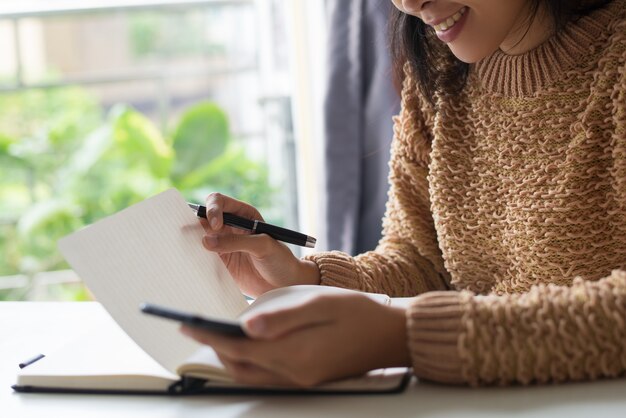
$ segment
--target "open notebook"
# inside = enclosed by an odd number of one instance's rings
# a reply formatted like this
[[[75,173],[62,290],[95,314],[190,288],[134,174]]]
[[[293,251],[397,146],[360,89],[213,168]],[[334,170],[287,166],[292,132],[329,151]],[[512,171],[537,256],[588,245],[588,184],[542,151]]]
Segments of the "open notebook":
[[[58,246],[68,262],[119,326],[84,336],[57,353],[53,353],[20,371],[14,389],[18,391],[140,393],[194,393],[252,391],[256,392],[293,390],[273,387],[254,388],[242,386],[233,382],[210,347],[201,345],[181,334],[178,323],[142,314],[139,309],[141,303],[150,302],[210,317],[236,321],[248,312],[277,309],[302,303],[320,292],[352,292],[348,290],[318,286],[294,286],[268,292],[249,305],[218,256],[205,250],[200,243],[205,231],[178,191],[171,189],[119,212],[60,240]],[[331,383],[309,390],[313,392],[351,393],[392,392],[402,390],[408,379],[407,369],[376,370],[364,376]],[[367,295],[381,303],[390,303],[390,298],[385,295]]]

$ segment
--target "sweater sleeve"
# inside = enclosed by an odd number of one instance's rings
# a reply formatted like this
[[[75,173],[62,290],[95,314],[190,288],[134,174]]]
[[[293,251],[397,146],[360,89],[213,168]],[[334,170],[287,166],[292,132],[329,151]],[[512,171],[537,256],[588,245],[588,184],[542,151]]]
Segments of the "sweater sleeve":
[[[407,312],[407,334],[415,374],[421,378],[448,383],[491,384],[523,383],[574,380],[587,380],[626,374],[626,270],[621,267],[608,276],[596,281],[586,281],[581,278],[575,279],[571,287],[551,284],[534,286],[527,292],[518,294],[478,296],[466,291],[433,292],[417,297]],[[626,213],[626,89],[626,72],[622,72],[621,81],[614,86],[614,149],[615,167],[612,175],[617,196],[616,203],[620,211]]]
[[[598,281],[575,280],[572,286],[540,285],[523,294],[477,296],[467,292],[434,292],[418,297],[407,311],[409,344],[415,373],[418,377],[447,383],[494,384],[559,382],[569,380],[586,380],[623,375],[626,371],[626,270],[614,270],[611,275]]]
[[[394,138],[392,142],[389,179],[390,185],[389,198],[383,223],[383,237],[375,250],[353,257],[338,251],[316,253],[305,257],[317,264],[321,273],[321,284],[387,294],[391,296],[412,296],[431,290],[446,289],[449,281],[437,241],[430,205],[427,176],[430,147],[429,136],[424,117],[424,110],[415,94],[416,87],[411,78],[407,76],[404,85],[400,115],[394,118]]]

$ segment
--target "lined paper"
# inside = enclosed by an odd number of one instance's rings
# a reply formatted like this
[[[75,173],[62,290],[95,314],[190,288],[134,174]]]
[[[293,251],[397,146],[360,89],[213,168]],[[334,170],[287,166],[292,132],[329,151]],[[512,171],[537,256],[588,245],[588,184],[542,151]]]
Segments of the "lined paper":
[[[71,266],[115,320],[137,344],[166,369],[175,373],[178,366],[201,346],[180,333],[176,322],[141,314],[138,306],[144,302],[156,303],[210,317],[234,320],[248,305],[219,256],[204,249],[201,243],[204,231],[199,221],[176,189],[170,189],[83,229],[60,240],[58,244],[61,252]]]

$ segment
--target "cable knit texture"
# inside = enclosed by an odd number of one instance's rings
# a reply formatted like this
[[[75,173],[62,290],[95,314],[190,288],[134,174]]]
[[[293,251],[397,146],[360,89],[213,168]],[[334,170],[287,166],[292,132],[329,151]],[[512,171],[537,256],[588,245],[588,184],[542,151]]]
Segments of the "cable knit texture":
[[[503,384],[592,379],[624,375],[626,363],[626,0],[615,0],[608,5],[576,21],[532,51],[513,57],[498,51],[470,68],[469,80],[460,95],[436,97],[436,108],[423,101],[409,70],[405,79],[401,114],[396,119],[391,161],[389,202],[383,223],[384,235],[376,250],[354,257],[333,251],[308,256],[319,265],[323,284],[386,293],[395,296],[417,296],[407,312],[407,333],[415,372],[419,377],[448,383]]]

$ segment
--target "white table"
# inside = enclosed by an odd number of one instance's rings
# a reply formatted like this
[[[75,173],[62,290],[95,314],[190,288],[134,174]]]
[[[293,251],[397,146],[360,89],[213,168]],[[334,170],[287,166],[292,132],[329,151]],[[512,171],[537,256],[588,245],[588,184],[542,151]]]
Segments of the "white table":
[[[175,417],[264,417],[279,418],[335,416],[382,417],[501,417],[505,416],[526,417],[626,417],[626,379],[542,387],[485,388],[477,389],[444,386],[415,382],[404,394],[396,395],[352,396],[211,396],[180,398],[140,396],[32,394],[15,394],[10,387],[14,380],[20,362],[32,355],[50,352],[78,334],[98,326],[105,326],[111,320],[98,303],[0,302],[0,418],[41,417],[144,417],[148,418]]]

